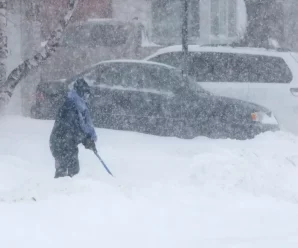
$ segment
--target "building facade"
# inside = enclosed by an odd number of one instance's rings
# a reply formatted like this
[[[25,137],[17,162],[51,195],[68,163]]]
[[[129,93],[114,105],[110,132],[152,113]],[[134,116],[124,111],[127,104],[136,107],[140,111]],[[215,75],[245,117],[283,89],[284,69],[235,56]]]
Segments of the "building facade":
[[[244,40],[244,45],[251,44],[261,44],[270,37],[280,41],[281,45],[298,51],[298,4],[297,0],[189,0],[189,39],[191,44],[233,43]],[[179,0],[80,0],[80,4],[74,15],[74,21],[92,18],[113,18],[125,21],[136,19],[140,20],[148,31],[149,36],[153,42],[163,46],[175,44],[181,44],[182,5],[183,1]],[[33,55],[40,46],[41,41],[44,41],[56,26],[58,21],[63,17],[68,0],[9,0],[8,43],[9,54],[8,61],[8,73],[23,60]],[[23,104],[23,113],[28,114],[31,100],[35,85],[39,82],[38,73],[34,72],[27,77],[20,90],[24,99]]]
[[[58,23],[61,19],[65,13],[69,0],[35,0],[37,6],[38,18],[41,24],[41,35],[43,39],[47,39],[46,38],[52,30],[54,30]],[[90,18],[112,18],[112,0],[81,0],[78,5],[73,17],[73,21],[84,20]]]
[[[284,46],[286,37],[284,32],[285,26],[289,25],[285,21],[285,17],[288,13],[285,12],[285,7],[286,1],[278,0],[245,0],[248,18],[248,24],[246,29],[245,36],[241,41],[239,45],[257,47],[271,47]]]
[[[245,1],[241,0],[189,0],[188,18],[189,27],[188,25],[190,43],[197,44],[228,43],[235,41],[241,37],[245,31],[247,20]],[[152,38],[154,42],[162,45],[181,44],[181,30],[183,10],[183,1],[179,0],[152,0]]]
[[[284,20],[284,46],[288,47],[298,52],[298,14],[297,16],[298,10],[298,1],[296,0],[288,0],[284,2],[284,11],[285,15]]]
[[[181,44],[182,7],[183,1],[178,0],[84,0],[78,2],[80,3],[74,15],[73,21],[82,20],[89,18],[113,18],[126,21],[131,21],[134,17],[143,23],[152,41],[158,44],[162,45]],[[245,31],[247,23],[247,19],[246,8],[244,0],[189,0],[189,33],[190,43],[200,44],[221,43],[230,43],[238,39],[242,36]],[[22,11],[26,20],[36,20],[39,24],[41,40],[45,40],[49,34],[56,26],[58,21],[63,17],[64,11],[69,0],[34,0],[28,1],[22,0],[23,4]]]

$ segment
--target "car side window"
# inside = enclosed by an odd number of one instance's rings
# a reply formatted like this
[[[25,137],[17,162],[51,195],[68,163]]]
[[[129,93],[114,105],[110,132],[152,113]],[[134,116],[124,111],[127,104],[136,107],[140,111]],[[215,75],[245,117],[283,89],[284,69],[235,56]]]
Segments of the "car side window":
[[[142,68],[142,66],[136,63],[111,63],[111,65],[104,65],[97,69],[97,84],[103,86],[108,86],[117,89],[135,90],[143,87],[145,79],[145,75],[144,71],[147,68]]]
[[[149,68],[144,72],[145,76],[144,87],[149,89],[153,89],[160,93],[163,93],[170,94],[174,93],[181,83],[178,79],[174,77],[172,73],[173,71],[167,68],[162,67],[153,65],[147,67]]]
[[[127,88],[131,88],[136,89],[140,87],[143,83],[144,79],[144,74],[141,67],[137,64],[133,63],[129,64],[124,64],[121,69],[121,77],[122,75],[121,83],[122,87]]]
[[[101,65],[95,70],[96,76],[96,83],[94,84],[107,87],[117,86],[121,85],[121,66],[117,64],[113,64],[109,65]]]
[[[157,93],[161,93],[161,91],[166,91],[170,89],[171,85],[171,80],[168,78],[172,77],[168,71],[159,66],[152,65],[148,64],[136,63],[131,63],[129,64],[123,64],[121,68],[121,87],[129,90],[150,91],[154,91]]]
[[[189,75],[193,76],[198,82],[213,82],[218,81],[221,79],[217,76],[222,73],[222,66],[223,68],[225,66],[220,64],[225,61],[221,61],[218,64],[218,59],[216,55],[217,54],[209,53],[191,53],[189,59],[188,67],[188,71]]]

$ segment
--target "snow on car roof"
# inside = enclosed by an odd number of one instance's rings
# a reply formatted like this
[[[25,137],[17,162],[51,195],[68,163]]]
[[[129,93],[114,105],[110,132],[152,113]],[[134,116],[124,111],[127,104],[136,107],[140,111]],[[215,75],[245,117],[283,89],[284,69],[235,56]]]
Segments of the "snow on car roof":
[[[169,65],[151,61],[140,60],[130,59],[117,59],[113,60],[109,60],[101,61],[95,64],[89,66],[83,71],[78,74],[75,75],[67,80],[67,82],[70,82],[74,80],[74,79],[83,75],[89,71],[91,71],[98,66],[102,64],[122,63],[135,63],[151,65],[156,65],[164,67],[169,69],[176,70],[180,70],[175,67]]]
[[[143,60],[127,59],[118,59],[114,60],[108,60],[102,61],[91,66],[88,68],[96,67],[96,66],[101,64],[116,63],[134,63],[145,64],[156,65],[166,67],[170,69],[174,69],[176,70],[178,69],[174,67],[169,65],[156,62]]]
[[[189,45],[188,47],[188,51],[191,52],[211,52],[232,53],[252,54],[257,55],[275,55],[277,56],[284,52],[279,52],[275,50],[271,50],[263,48],[242,47],[221,46],[209,46],[193,45]],[[180,45],[175,45],[173,46],[166,47],[158,50],[153,54],[145,58],[144,60],[148,60],[158,55],[173,52],[177,52],[182,51],[182,46]]]

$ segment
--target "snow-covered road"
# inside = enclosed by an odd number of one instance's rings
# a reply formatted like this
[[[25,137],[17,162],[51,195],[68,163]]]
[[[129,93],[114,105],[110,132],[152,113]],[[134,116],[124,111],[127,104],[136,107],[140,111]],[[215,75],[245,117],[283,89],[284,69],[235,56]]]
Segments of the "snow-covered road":
[[[203,137],[192,140],[153,136],[129,132],[97,129],[99,137],[98,150],[116,178],[108,175],[92,152],[80,147],[81,173],[74,178],[53,179],[54,171],[54,162],[48,147],[48,141],[53,122],[37,120],[14,116],[7,116],[0,119],[0,247],[11,248],[74,248],[78,247],[95,248],[101,247],[108,248],[124,247],[135,248],[186,248],[211,247],[298,248],[298,137],[284,132],[262,134],[253,140],[244,141],[226,140],[213,140]]]

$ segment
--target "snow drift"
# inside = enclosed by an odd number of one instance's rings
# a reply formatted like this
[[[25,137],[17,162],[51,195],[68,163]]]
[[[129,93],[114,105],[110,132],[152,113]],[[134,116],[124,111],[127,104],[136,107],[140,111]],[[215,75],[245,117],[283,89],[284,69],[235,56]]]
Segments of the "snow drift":
[[[146,135],[137,133],[98,129],[98,150],[116,178],[112,178],[108,175],[92,152],[80,147],[81,173],[74,178],[54,179],[54,162],[48,147],[48,141],[53,122],[27,119],[15,116],[1,118],[0,127],[0,214],[1,246],[6,247],[73,247],[200,247],[298,247],[298,212],[297,208],[298,192],[298,152],[297,147],[298,137],[284,132],[266,133],[248,141],[226,140],[217,140],[201,137],[191,140]]]

